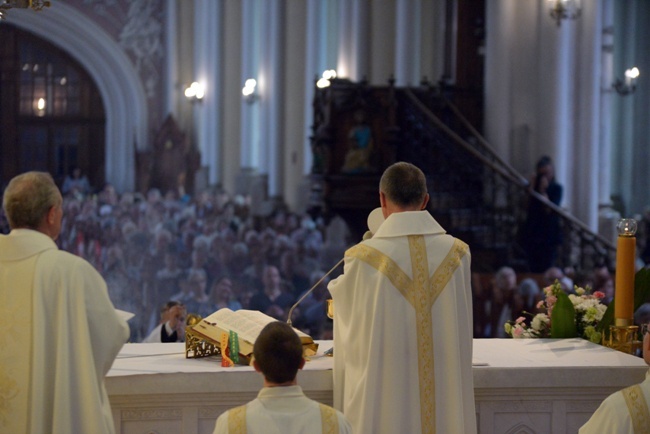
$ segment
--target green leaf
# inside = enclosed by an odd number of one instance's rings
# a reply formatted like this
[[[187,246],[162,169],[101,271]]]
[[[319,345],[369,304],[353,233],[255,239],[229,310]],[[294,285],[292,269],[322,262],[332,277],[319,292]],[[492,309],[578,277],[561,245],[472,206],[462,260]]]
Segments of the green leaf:
[[[650,301],[650,269],[643,268],[635,274],[635,298],[634,312],[644,303]]]
[[[553,308],[551,315],[551,338],[572,338],[577,337],[577,330],[575,322],[575,309],[567,294],[562,291],[556,292],[557,300]]]
[[[634,308],[635,312],[642,304],[650,300],[650,269],[643,268],[635,274]],[[615,321],[614,317],[615,313],[614,300],[608,306],[608,307],[597,327],[597,331],[604,333],[607,338],[609,335],[609,329],[611,325],[614,325]]]

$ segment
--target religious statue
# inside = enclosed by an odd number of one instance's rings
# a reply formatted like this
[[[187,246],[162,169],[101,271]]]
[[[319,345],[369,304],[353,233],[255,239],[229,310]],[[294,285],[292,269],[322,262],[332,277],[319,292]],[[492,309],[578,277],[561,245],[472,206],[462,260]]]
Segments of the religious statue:
[[[346,154],[343,166],[341,170],[345,173],[361,173],[373,170],[370,161],[371,154],[373,150],[373,143],[371,127],[365,121],[365,115],[363,111],[359,110],[354,113],[355,124],[348,134],[349,148]]]

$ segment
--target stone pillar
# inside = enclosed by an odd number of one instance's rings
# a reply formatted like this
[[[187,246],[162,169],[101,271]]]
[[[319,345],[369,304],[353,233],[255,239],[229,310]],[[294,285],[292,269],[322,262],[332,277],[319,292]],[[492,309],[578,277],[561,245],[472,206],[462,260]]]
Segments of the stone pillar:
[[[350,0],[340,3],[339,18],[339,55],[337,69],[340,77],[349,79],[353,81],[360,81],[368,76],[369,53],[368,34],[369,12],[370,12],[367,0]]]
[[[197,147],[201,154],[201,166],[208,169],[208,180],[210,184],[216,184],[220,179],[220,127],[221,115],[220,111],[221,85],[221,71],[220,67],[221,49],[220,31],[214,31],[220,28],[221,8],[221,3],[213,0],[197,0],[195,4],[195,60],[195,80],[204,86],[205,95],[202,101],[195,103],[195,117],[197,136]]]
[[[422,4],[420,0],[398,0],[396,10],[396,25],[395,76],[397,86],[413,86],[418,84],[421,80],[420,73],[420,58],[421,34],[420,17]]]

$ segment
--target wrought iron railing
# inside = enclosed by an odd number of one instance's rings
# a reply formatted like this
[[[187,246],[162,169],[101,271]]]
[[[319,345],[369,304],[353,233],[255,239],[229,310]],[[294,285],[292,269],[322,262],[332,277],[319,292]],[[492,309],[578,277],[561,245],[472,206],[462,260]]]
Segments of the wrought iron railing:
[[[499,157],[489,144],[448,99],[431,89],[427,91],[405,89],[401,92],[397,92],[400,106],[400,128],[404,131],[417,130],[421,149],[445,146],[459,154],[443,172],[456,172],[448,180],[472,192],[473,198],[468,203],[472,206],[449,211],[454,215],[462,215],[459,225],[457,219],[452,219],[450,229],[466,240],[472,247],[474,252],[481,249],[500,255],[498,261],[523,269],[529,268],[521,233],[527,217],[527,203],[537,200],[546,211],[557,216],[562,238],[556,263],[560,267],[570,266],[582,270],[591,270],[596,266],[604,264],[611,265],[615,254],[615,245],[592,231],[582,222],[538,193],[529,188],[529,181]],[[441,164],[430,161],[427,166],[439,172]],[[481,184],[480,195],[471,185]],[[445,190],[458,190],[451,185],[440,189]],[[470,222],[471,230],[467,231],[465,225]],[[492,263],[483,268],[491,269]]]

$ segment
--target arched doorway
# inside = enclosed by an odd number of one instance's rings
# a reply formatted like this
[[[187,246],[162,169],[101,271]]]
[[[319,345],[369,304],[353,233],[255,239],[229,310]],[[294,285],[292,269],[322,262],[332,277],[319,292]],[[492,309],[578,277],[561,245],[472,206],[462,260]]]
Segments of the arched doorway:
[[[3,157],[0,166],[0,183],[5,184],[11,177],[28,170],[40,170],[50,172],[59,183],[75,167],[79,167],[89,178],[93,186],[101,187],[105,180],[105,120],[104,105],[97,86],[82,66],[61,49],[28,32],[9,25],[2,25],[0,29],[0,40],[4,41],[0,49],[0,137],[0,153]]]
[[[106,182],[110,183],[119,191],[132,191],[135,186],[135,157],[136,149],[141,151],[147,149],[149,137],[148,110],[146,97],[142,83],[134,66],[128,56],[112,36],[94,21],[73,7],[57,1],[56,7],[51,7],[41,13],[25,10],[12,10],[2,25],[11,24],[51,42],[62,49],[78,62],[92,78],[99,90],[103,103],[106,117],[105,130],[105,164],[104,169]]]

